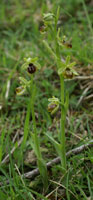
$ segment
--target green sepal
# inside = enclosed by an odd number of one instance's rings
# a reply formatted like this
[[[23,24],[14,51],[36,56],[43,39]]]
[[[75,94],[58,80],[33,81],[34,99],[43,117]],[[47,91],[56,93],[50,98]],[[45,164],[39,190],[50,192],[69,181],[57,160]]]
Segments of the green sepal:
[[[45,21],[49,21],[54,20],[52,19],[56,16],[52,13],[45,13],[47,14],[43,14],[43,18]]]
[[[79,75],[76,71],[76,69],[75,71],[72,67],[71,70],[72,73],[73,71],[73,74],[77,76],[78,75]]]
[[[69,64],[70,60],[71,59],[69,55],[66,57],[66,66]]]
[[[48,99],[49,102],[53,102],[57,104],[59,104],[59,99],[54,96],[53,97]]]
[[[35,58],[31,58],[31,62],[33,63],[37,61],[38,59],[38,57],[33,57]]]
[[[68,64],[67,68],[71,68],[75,66],[76,64],[76,62],[71,62],[73,63]]]
[[[36,67],[38,69],[42,68],[41,67],[41,65],[36,61],[38,61],[38,57],[33,58],[29,57],[28,58],[24,58],[25,63],[22,65],[21,69],[23,70],[27,69],[30,63],[33,63]]]
[[[36,66],[37,69],[41,69],[41,65],[36,61],[32,63]]]

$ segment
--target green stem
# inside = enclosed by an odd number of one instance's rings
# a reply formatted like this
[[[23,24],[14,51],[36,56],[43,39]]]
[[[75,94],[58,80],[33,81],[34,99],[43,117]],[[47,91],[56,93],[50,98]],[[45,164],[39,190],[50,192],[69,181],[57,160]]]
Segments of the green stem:
[[[61,151],[61,163],[64,170],[66,170],[66,157],[65,142],[65,122],[66,116],[65,109],[63,105],[64,105],[64,76],[63,78],[61,74],[60,78],[61,92],[61,104],[62,102],[61,110],[61,114],[60,129],[60,134],[59,139],[60,137]],[[55,44],[57,59],[57,67],[59,70],[61,61],[59,47],[57,40],[57,36],[56,38],[57,34],[57,22],[55,22]]]
[[[32,89],[33,87],[32,92],[33,90],[32,95],[31,105],[32,115],[33,127],[34,137],[35,135],[34,139],[35,137],[35,142],[34,140],[35,144],[36,152],[38,152],[38,157],[41,158],[41,153],[38,139],[37,131],[36,126],[35,113],[34,108],[35,94],[36,90],[35,86],[32,85]]]
[[[25,121],[24,130],[24,134],[22,143],[21,148],[23,150],[25,146],[27,139],[29,131],[29,124],[31,111],[31,99],[30,97],[27,107],[27,112]]]
[[[57,60],[57,68],[61,67],[60,66],[60,54],[59,47],[57,39],[57,21],[55,21],[54,34],[55,45],[55,49]]]
[[[66,118],[65,109],[63,105],[64,105],[64,76],[63,78],[61,74],[60,78],[61,90],[61,104],[62,102],[61,110],[61,114],[60,129],[60,135],[61,149],[61,160],[62,166],[66,171],[66,157],[65,142],[66,138],[65,137],[65,122]]]
[[[35,115],[34,106],[35,98],[36,88],[34,84],[31,84],[32,90],[32,98],[31,103],[32,117],[33,125],[34,139],[34,143],[35,151],[37,158],[37,162],[38,166],[42,179],[45,189],[47,188],[48,184],[47,169],[44,161],[41,154],[40,146],[38,137],[37,132],[36,124]]]

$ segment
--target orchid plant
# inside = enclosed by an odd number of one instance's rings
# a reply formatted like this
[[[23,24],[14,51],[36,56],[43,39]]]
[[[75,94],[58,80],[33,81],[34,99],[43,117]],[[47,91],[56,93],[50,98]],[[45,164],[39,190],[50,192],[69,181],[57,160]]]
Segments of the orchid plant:
[[[26,116],[24,128],[24,135],[21,147],[22,151],[23,150],[26,144],[27,138],[30,131],[31,133],[31,145],[37,157],[37,163],[42,179],[42,181],[46,190],[48,183],[47,170],[46,165],[41,153],[40,145],[37,131],[36,124],[35,116],[34,105],[36,93],[36,87],[34,79],[34,75],[37,70],[40,70],[41,67],[39,63],[38,64],[38,59],[37,57],[33,58],[29,57],[28,58],[24,58],[24,63],[21,68],[21,70],[28,74],[29,80],[28,80],[23,77],[19,77],[20,83],[21,84],[16,90],[17,95],[21,95],[27,91],[29,95],[29,101],[28,103]],[[31,113],[32,115],[33,126],[32,131],[29,130],[30,116]]]
[[[50,53],[54,60],[57,66],[57,72],[59,76],[60,82],[60,100],[57,98],[53,96],[52,98],[49,98],[49,101],[48,110],[51,114],[52,115],[57,111],[60,106],[61,110],[60,129],[58,137],[58,142],[51,136],[47,133],[46,134],[49,139],[53,144],[54,145],[59,156],[60,156],[62,168],[65,173],[67,168],[66,163],[66,144],[65,130],[66,114],[68,109],[69,103],[69,96],[68,92],[64,91],[64,79],[71,79],[78,74],[75,69],[74,67],[76,63],[74,62],[71,63],[70,60],[71,59],[69,55],[67,56],[65,60],[62,59],[61,50],[64,50],[64,48],[72,48],[72,45],[67,42],[65,36],[61,37],[60,34],[60,28],[58,28],[59,12],[59,7],[57,10],[57,14],[55,15],[52,13],[50,13],[44,14],[43,19],[44,26],[43,29],[43,34],[45,39],[43,41],[44,44],[47,49]],[[47,39],[45,38],[49,38],[49,35],[53,37],[52,38],[51,42]]]
[[[67,78],[72,78],[78,74],[75,69],[74,67],[76,63],[74,62],[70,63],[70,56],[67,56],[65,60],[62,59],[61,50],[61,49],[64,50],[64,48],[71,48],[72,46],[73,45],[66,43],[68,42],[64,39],[67,37],[63,36],[61,39],[60,32],[60,28],[58,28],[59,12],[59,7],[57,10],[57,14],[55,15],[51,13],[44,14],[43,19],[44,26],[41,28],[41,32],[43,35],[45,39],[43,41],[44,46],[47,48],[54,60],[57,66],[57,72],[59,76],[60,82],[60,99],[54,96],[49,98],[48,101],[49,101],[48,110],[52,116],[53,115],[55,114],[59,108],[61,109],[60,128],[58,137],[58,141],[57,141],[51,136],[47,133],[45,133],[49,139],[53,144],[59,156],[60,156],[62,168],[65,173],[67,168],[66,161],[66,145],[65,128],[66,116],[69,104],[69,94],[64,89],[64,79]],[[36,87],[34,79],[34,75],[41,67],[36,56],[35,58],[27,57],[29,58],[24,58],[24,63],[22,66],[22,70],[26,73],[28,74],[29,80],[28,80],[23,77],[19,77],[20,83],[21,85],[17,88],[16,89],[16,94],[21,95],[27,91],[28,91],[29,95],[29,100],[25,122],[24,129],[24,134],[23,141],[21,146],[22,150],[23,150],[26,144],[27,139],[29,132],[30,112],[32,113],[33,128],[31,132],[31,145],[37,157],[37,162],[40,173],[45,187],[47,187],[48,180],[47,175],[47,170],[44,159],[42,157],[39,140],[38,137],[36,124],[35,117],[34,105],[36,93]],[[52,36],[52,41],[51,43],[46,39],[48,35]]]

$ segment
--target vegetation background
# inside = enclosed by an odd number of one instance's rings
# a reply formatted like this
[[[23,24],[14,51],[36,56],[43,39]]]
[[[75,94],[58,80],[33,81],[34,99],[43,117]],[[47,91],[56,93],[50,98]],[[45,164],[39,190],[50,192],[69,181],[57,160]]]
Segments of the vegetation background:
[[[71,157],[67,160],[68,172],[66,188],[63,187],[62,182],[61,164],[53,166],[53,167],[49,172],[49,187],[45,194],[44,192],[40,176],[34,178],[34,180],[22,178],[22,174],[30,171],[36,168],[36,158],[31,147],[31,140],[30,133],[24,151],[23,158],[21,155],[20,150],[20,146],[24,130],[24,124],[26,113],[28,99],[28,95],[18,96],[16,94],[16,89],[19,85],[19,81],[18,79],[21,73],[21,66],[23,63],[23,58],[30,55],[35,57],[37,56],[42,67],[39,73],[36,74],[35,79],[37,87],[37,94],[35,104],[35,111],[39,137],[42,149],[42,153],[45,160],[47,162],[58,156],[55,151],[55,150],[45,135],[46,131],[51,132],[56,140],[57,136],[57,130],[59,126],[60,110],[52,119],[47,110],[48,102],[48,98],[54,96],[59,97],[59,79],[56,70],[55,63],[45,48],[42,41],[42,36],[40,32],[40,28],[42,25],[42,19],[43,13],[52,12],[56,13],[57,7],[60,6],[60,12],[59,25],[62,30],[62,36],[66,35],[68,43],[72,44],[72,48],[68,48],[61,54],[63,59],[67,55],[71,55],[72,60],[76,62],[76,69],[79,74],[77,78],[65,81],[65,86],[69,92],[70,96],[70,102],[69,111],[67,116],[66,129],[66,151],[73,149],[75,147],[79,146],[92,139],[93,135],[93,56],[93,31],[92,27],[93,19],[93,1],[91,0],[43,0],[7,0],[0,0],[0,164],[0,200],[11,200],[42,199],[59,200],[63,199],[72,200],[92,200],[93,196],[93,149],[88,149],[80,154]],[[32,126],[32,121],[30,118],[30,130]]]

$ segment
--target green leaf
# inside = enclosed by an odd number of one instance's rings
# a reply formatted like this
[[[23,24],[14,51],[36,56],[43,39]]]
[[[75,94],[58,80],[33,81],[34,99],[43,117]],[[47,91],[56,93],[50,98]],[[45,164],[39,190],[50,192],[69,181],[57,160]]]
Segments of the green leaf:
[[[5,134],[5,130],[3,129],[1,133],[0,140],[0,162],[1,164],[3,153],[3,146]]]
[[[61,147],[59,143],[51,136],[46,133],[44,134],[47,136],[54,146],[59,156],[61,155]]]
[[[38,149],[35,144],[35,134],[33,133],[31,133],[31,141],[30,142],[33,149],[38,159],[39,156],[38,151]]]
[[[82,188],[78,185],[75,186],[79,189],[79,190],[81,194],[84,198],[84,200],[88,200],[88,199],[85,193]]]
[[[76,71],[76,69],[75,71],[72,67],[71,70],[72,71],[74,75],[79,75]]]
[[[30,142],[33,149],[37,157],[37,162],[40,173],[41,174],[43,183],[46,188],[48,186],[48,182],[47,171],[46,165],[42,157],[38,151],[38,147],[35,140],[36,140],[35,135],[34,133],[31,133],[32,139]]]
[[[45,187],[47,188],[48,184],[48,180],[47,171],[46,165],[43,159],[41,157],[40,159],[38,158],[37,162],[40,173],[43,179],[42,178],[44,186]]]

